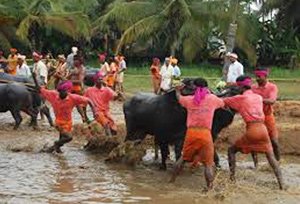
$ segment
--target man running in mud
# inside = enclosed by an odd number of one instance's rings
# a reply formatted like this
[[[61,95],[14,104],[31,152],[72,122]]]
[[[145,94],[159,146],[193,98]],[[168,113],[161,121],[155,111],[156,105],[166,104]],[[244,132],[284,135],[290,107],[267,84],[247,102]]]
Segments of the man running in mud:
[[[104,79],[104,75],[100,70],[94,77],[95,86],[87,89],[84,95],[92,101],[95,107],[95,119],[98,123],[102,125],[104,129],[107,136],[116,135],[117,133],[117,127],[114,121],[111,116],[109,106],[110,101],[115,100],[118,98],[118,94],[108,87],[105,87],[104,84],[105,84],[103,80]]]
[[[89,104],[94,114],[94,108],[92,102],[88,98],[81,96],[69,93],[72,89],[72,81],[63,81],[57,86],[57,91],[53,90],[48,90],[43,87],[40,88],[38,84],[36,84],[37,88],[39,91],[41,96],[48,101],[49,101],[53,108],[56,119],[55,120],[56,127],[59,132],[59,140],[55,141],[54,145],[42,151],[50,153],[54,152],[54,151],[58,153],[62,153],[61,148],[63,145],[71,141],[72,139],[71,133],[72,129],[72,111],[75,106],[81,105],[85,105]]]
[[[84,92],[83,83],[85,75],[85,68],[83,64],[83,59],[81,56],[77,55],[75,55],[74,58],[74,67],[70,73],[68,79],[72,81],[73,86],[72,87],[71,93],[74,94],[76,94],[82,96]],[[87,122],[86,108],[84,106],[78,105],[76,107],[78,111],[81,116],[83,122]]]
[[[246,124],[246,133],[231,146],[229,147],[228,152],[228,158],[230,170],[230,179],[234,181],[235,179],[236,156],[235,156],[237,152],[241,152],[245,154],[252,153],[265,153],[265,154],[270,165],[273,169],[279,184],[279,188],[283,190],[283,181],[281,171],[279,165],[274,156],[273,150],[267,129],[264,123],[263,98],[259,95],[252,92],[251,87],[252,82],[251,77],[246,76],[242,75],[236,79],[237,85],[241,88],[242,94],[243,95],[239,95],[223,99],[225,103],[225,105],[235,110],[240,113],[242,117]]]
[[[252,86],[252,91],[257,94],[263,97],[263,109],[265,116],[265,122],[272,145],[275,157],[278,162],[280,159],[280,153],[278,139],[278,131],[276,127],[275,117],[274,115],[273,106],[275,103],[277,98],[278,90],[277,86],[275,84],[268,81],[269,70],[264,68],[258,68],[260,69],[256,69],[254,73],[255,73],[257,84]],[[255,164],[257,167],[257,155],[253,154],[254,162],[255,160]]]
[[[204,172],[208,190],[212,189],[213,186],[214,174],[213,168],[214,164],[214,146],[211,134],[212,123],[215,110],[224,106],[224,102],[216,96],[210,93],[208,89],[208,85],[206,80],[201,78],[197,78],[194,83],[197,87],[194,96],[181,96],[177,87],[177,95],[179,99],[180,104],[187,109],[187,127],[188,127],[183,147],[183,153],[182,157],[178,160],[175,166],[173,174],[170,182],[174,182],[177,176],[183,168],[185,162],[196,162],[201,161],[204,165]]]

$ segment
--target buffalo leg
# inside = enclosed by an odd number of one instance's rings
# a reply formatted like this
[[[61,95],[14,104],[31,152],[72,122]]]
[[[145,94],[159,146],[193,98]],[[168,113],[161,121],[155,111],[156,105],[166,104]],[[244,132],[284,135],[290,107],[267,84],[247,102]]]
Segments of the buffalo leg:
[[[37,125],[37,120],[38,112],[31,108],[23,111],[31,117],[31,121],[29,125],[29,126],[33,126],[36,127]]]
[[[167,160],[169,150],[168,149],[168,144],[165,142],[161,142],[160,145],[161,155],[162,161],[160,169],[162,170],[166,170],[167,169],[166,162],[166,158]]]
[[[256,152],[251,152],[251,155],[254,163],[254,167],[257,168],[258,166],[258,156]]]
[[[49,108],[45,105],[43,105],[40,110],[44,115],[46,115],[48,121],[50,126],[54,126],[52,118],[50,112]]]
[[[157,140],[155,136],[154,139],[154,144],[155,156],[155,160],[158,160],[158,157],[159,145]]]
[[[178,161],[180,159],[183,146],[183,142],[181,140],[180,142],[176,142],[175,145],[175,153],[176,161]]]
[[[218,154],[215,148],[214,150],[214,162],[217,168],[221,168],[220,161]]]
[[[228,148],[228,158],[230,173],[230,179],[233,181],[235,181],[235,176],[236,160],[236,154],[238,151],[238,150],[236,146],[232,146]]]
[[[173,171],[172,176],[169,182],[175,182],[176,179],[179,174],[183,169],[185,162],[181,156],[176,163]]]
[[[15,125],[14,128],[15,130],[18,129],[18,128],[22,121],[22,118],[19,110],[12,110],[11,113],[15,121]]]

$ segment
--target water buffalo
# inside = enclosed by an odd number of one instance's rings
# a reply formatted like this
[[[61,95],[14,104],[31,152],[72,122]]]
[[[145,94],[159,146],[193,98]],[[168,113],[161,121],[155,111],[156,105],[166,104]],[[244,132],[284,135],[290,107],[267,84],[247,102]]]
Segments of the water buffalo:
[[[29,124],[36,126],[37,124],[37,117],[39,110],[44,113],[47,117],[50,125],[53,125],[52,118],[51,118],[49,109],[45,106],[41,108],[41,99],[39,95],[33,90],[28,90],[28,87],[21,85],[17,83],[9,83],[5,84],[0,84],[0,112],[10,111],[15,120],[15,124],[14,129],[17,129],[22,121],[22,118],[20,112],[21,110],[31,116],[31,123]]]
[[[168,155],[168,144],[175,144],[175,153],[176,159],[180,158],[186,130],[186,110],[178,102],[175,91],[171,91],[163,95],[157,95],[146,93],[139,93],[124,103],[123,108],[126,124],[127,132],[125,140],[143,140],[147,134],[154,135],[156,141],[159,145],[161,152],[162,161],[161,165],[161,169],[166,169],[166,159]],[[214,141],[217,137],[219,132],[230,124],[233,120],[235,114],[232,110],[217,109],[213,118],[212,135]],[[186,86],[182,91],[183,95],[193,94],[194,89],[192,80],[183,80]],[[239,90],[231,89],[222,94],[222,96],[229,96],[237,94]],[[219,159],[217,154],[215,152],[215,162],[219,167]]]

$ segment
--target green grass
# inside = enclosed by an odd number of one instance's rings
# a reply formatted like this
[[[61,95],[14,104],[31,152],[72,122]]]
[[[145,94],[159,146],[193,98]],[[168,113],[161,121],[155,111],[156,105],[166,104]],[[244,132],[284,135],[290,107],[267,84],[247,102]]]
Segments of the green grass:
[[[125,80],[124,84],[125,92],[130,95],[132,95],[138,92],[152,92],[152,88],[151,79],[149,75],[139,75],[125,74]],[[300,90],[298,87],[300,86],[300,82],[286,81],[276,81],[276,83],[279,89],[279,99],[284,100],[300,100]],[[212,79],[208,80],[210,88],[214,88],[214,87],[216,80]]]

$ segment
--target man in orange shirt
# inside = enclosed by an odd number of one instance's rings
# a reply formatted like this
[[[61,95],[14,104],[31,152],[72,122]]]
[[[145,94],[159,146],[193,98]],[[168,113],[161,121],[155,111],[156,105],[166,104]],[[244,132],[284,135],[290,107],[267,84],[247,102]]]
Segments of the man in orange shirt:
[[[104,127],[106,135],[110,136],[112,135],[116,135],[117,133],[117,127],[114,121],[111,116],[109,106],[110,101],[114,100],[118,97],[117,93],[112,90],[111,88],[103,86],[104,82],[103,83],[104,74],[100,71],[94,76],[95,86],[87,89],[84,95],[92,101],[95,107],[95,117],[96,121],[102,125]]]
[[[214,158],[214,146],[211,134],[212,123],[214,112],[215,110],[224,106],[224,102],[216,96],[210,93],[207,87],[208,85],[206,80],[201,78],[197,78],[194,82],[197,88],[193,96],[182,96],[178,93],[179,99],[179,103],[187,109],[187,130],[183,148],[183,154],[176,164],[174,170],[172,177],[170,182],[174,182],[177,176],[183,168],[185,162],[197,162],[199,161],[203,163],[205,168],[204,172],[208,190],[211,189],[213,185],[214,173],[213,174]]]
[[[257,84],[252,86],[252,91],[257,94],[263,97],[263,109],[265,116],[265,124],[267,128],[269,136],[270,137],[274,153],[275,156],[278,162],[280,159],[280,153],[278,139],[278,131],[276,127],[276,124],[274,115],[273,106],[276,101],[278,93],[278,90],[276,85],[268,81],[267,79],[269,72],[267,69],[260,68],[262,69],[256,69],[255,72]]]
[[[56,119],[55,120],[56,127],[59,132],[59,140],[55,141],[54,145],[47,149],[46,152],[50,153],[54,151],[58,153],[62,153],[60,148],[65,144],[71,141],[72,139],[71,133],[72,129],[72,111],[75,106],[81,105],[85,105],[85,107],[88,103],[91,107],[94,114],[94,108],[92,102],[88,98],[81,96],[69,93],[72,89],[72,81],[65,81],[58,84],[57,91],[53,90],[48,90],[44,88],[39,88],[40,93],[43,98],[49,101],[53,108]]]
[[[243,119],[246,124],[246,133],[231,146],[229,147],[228,152],[228,158],[230,170],[231,174],[230,175],[231,180],[235,180],[235,172],[236,160],[235,156],[237,152],[241,152],[247,154],[251,152],[258,153],[265,153],[265,154],[270,165],[273,169],[279,184],[279,188],[282,189],[283,185],[281,171],[279,167],[278,163],[275,158],[270,140],[266,126],[264,125],[263,98],[259,95],[252,92],[251,87],[252,81],[250,77],[241,75],[243,76],[238,77],[236,81],[238,86],[241,88],[242,94],[237,96],[229,97],[224,99],[225,105],[235,110],[240,113]]]

